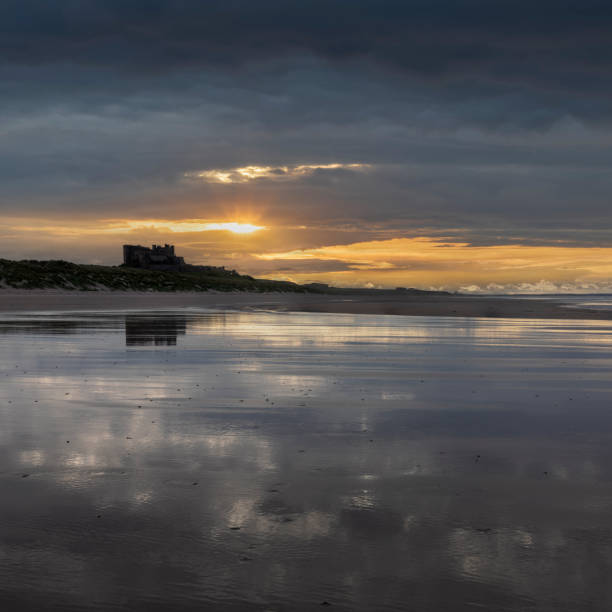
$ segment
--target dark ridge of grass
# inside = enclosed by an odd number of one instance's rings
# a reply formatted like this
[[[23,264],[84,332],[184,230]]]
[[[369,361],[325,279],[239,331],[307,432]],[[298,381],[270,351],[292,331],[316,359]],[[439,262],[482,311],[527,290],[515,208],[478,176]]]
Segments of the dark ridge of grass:
[[[52,288],[69,290],[96,291],[101,289],[169,292],[182,291],[206,291],[211,289],[221,291],[249,291],[270,292],[274,291],[293,292],[319,292],[312,288],[308,288],[291,282],[258,279],[232,271],[220,269],[203,270],[157,271],[119,266],[82,265],[60,260],[41,261],[37,260],[27,260],[15,261],[0,259],[0,288],[4,286],[23,289],[41,289]]]

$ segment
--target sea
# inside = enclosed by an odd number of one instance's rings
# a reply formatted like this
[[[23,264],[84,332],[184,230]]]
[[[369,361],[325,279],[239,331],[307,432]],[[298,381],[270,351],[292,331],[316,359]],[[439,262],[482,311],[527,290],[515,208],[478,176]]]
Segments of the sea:
[[[600,294],[525,294],[499,295],[498,297],[523,299],[550,300],[578,308],[588,308],[602,310],[612,310],[612,294]]]

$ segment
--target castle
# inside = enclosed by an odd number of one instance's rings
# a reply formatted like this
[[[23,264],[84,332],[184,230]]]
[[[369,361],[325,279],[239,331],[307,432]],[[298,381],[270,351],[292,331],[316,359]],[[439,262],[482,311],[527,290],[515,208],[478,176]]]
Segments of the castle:
[[[130,267],[164,270],[177,270],[185,265],[184,258],[175,255],[174,246],[166,244],[163,246],[154,244],[151,248],[145,247],[138,245],[123,245],[123,255],[124,265]]]
[[[226,270],[224,266],[197,265],[193,265],[185,263],[184,258],[175,255],[175,249],[174,245],[166,244],[162,246],[153,244],[151,248],[146,247],[139,245],[123,245],[123,265],[127,267],[161,271],[214,273],[216,275],[220,274],[234,276],[239,274],[234,270]]]

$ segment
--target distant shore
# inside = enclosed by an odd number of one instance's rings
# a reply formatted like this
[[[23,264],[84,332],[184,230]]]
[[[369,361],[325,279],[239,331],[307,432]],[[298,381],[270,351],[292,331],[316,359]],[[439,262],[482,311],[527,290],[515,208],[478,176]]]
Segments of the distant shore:
[[[0,290],[0,312],[59,311],[175,309],[185,308],[244,309],[265,309],[293,312],[464,317],[568,319],[612,320],[612,310],[602,310],[572,307],[553,300],[459,295],[412,295],[400,294],[366,295],[362,293],[337,295],[281,293],[239,292],[148,292],[126,291],[72,291],[52,289],[40,290],[26,290],[5,288]]]

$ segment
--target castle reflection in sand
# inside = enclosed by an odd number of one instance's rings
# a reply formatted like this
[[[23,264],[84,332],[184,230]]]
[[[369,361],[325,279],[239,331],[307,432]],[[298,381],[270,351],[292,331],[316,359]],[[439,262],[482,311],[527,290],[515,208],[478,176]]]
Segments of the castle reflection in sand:
[[[179,335],[185,335],[187,327],[187,320],[185,316],[133,315],[126,315],[125,320],[125,340],[127,346],[145,346],[149,345],[160,346],[175,346]]]

